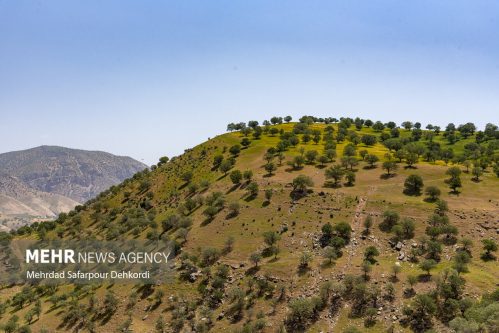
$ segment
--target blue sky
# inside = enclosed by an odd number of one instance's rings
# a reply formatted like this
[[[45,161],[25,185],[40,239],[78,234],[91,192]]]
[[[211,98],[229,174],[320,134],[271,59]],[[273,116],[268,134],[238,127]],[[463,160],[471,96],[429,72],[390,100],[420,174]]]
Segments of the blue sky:
[[[449,1],[350,0],[340,1],[233,1],[131,1],[123,0],[91,1],[56,0],[46,1],[0,0],[0,152],[22,149],[45,144],[100,150],[134,157],[151,165],[162,155],[171,156],[224,131],[228,122],[266,119],[274,115],[358,116],[375,120],[414,121],[444,125],[451,121],[457,124],[471,120],[481,127],[488,122],[497,122],[499,111],[499,1]]]

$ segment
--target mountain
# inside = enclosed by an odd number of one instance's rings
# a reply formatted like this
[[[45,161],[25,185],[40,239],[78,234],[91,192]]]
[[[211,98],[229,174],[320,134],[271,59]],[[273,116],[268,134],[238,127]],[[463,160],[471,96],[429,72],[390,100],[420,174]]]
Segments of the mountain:
[[[117,156],[105,152],[80,150],[54,146],[42,146],[30,149],[0,154],[0,169],[3,173],[17,178],[31,188],[45,192],[63,195],[81,203],[85,202],[111,186],[119,183],[147,166],[129,157]]]
[[[406,128],[345,118],[340,121],[304,117],[300,122],[258,126],[253,122],[247,126],[231,125],[232,132],[220,135],[148,170],[140,172],[56,221],[33,225],[1,239],[123,240],[130,239],[162,243],[172,241],[178,251],[174,259],[175,277],[172,281],[150,285],[116,282],[85,286],[68,284],[57,287],[6,286],[0,295],[5,311],[0,324],[30,325],[32,330],[110,332],[404,332],[496,332],[499,303],[497,253],[499,202],[499,145],[497,127],[486,133],[479,131],[470,133],[449,127],[447,131]],[[34,320],[13,320],[12,315],[22,319],[37,308],[41,314]]]
[[[31,149],[0,154],[0,214],[7,216],[41,217],[48,218],[54,217],[61,212],[67,212],[77,205],[85,202],[112,186],[118,184],[135,173],[144,169],[145,165],[129,157],[116,156],[105,152],[80,150],[54,146],[41,146]]]

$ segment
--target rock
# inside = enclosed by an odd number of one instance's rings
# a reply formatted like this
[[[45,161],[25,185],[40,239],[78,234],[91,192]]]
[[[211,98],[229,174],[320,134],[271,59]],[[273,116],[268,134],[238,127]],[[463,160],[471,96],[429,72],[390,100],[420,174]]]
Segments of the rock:
[[[400,252],[397,258],[399,259],[397,260],[404,260],[405,256],[404,252]]]
[[[225,315],[224,312],[222,312],[217,316],[217,320],[222,320],[223,319]]]
[[[143,321],[147,319],[148,317],[148,315],[146,315],[142,317],[142,319]]]
[[[391,247],[393,248],[395,245],[395,243],[393,241],[389,240],[388,242]]]
[[[402,242],[398,242],[395,247],[396,250],[399,251],[402,249],[403,245],[403,244]]]

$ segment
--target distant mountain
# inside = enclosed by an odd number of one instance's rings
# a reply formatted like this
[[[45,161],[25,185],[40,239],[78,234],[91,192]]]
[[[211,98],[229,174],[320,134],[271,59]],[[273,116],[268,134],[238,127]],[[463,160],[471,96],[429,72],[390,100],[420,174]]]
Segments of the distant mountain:
[[[31,149],[0,154],[0,216],[22,216],[53,217],[61,212],[68,211],[76,205],[94,197],[108,188],[119,183],[148,166],[129,157],[117,156],[104,152],[79,150],[53,146],[41,146]]]
[[[39,191],[29,187],[17,178],[6,175],[0,175],[0,212],[6,215],[18,215],[23,214],[32,216],[49,217],[56,215],[61,212],[69,211],[80,203],[72,199],[61,195]]]

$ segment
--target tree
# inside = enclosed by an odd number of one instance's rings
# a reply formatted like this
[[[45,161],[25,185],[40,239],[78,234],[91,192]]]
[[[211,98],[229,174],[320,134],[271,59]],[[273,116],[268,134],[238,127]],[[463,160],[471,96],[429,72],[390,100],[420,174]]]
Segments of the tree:
[[[297,170],[301,168],[305,162],[305,158],[302,156],[300,155],[293,157],[292,161],[288,161],[288,164],[292,166],[293,168],[293,169]]]
[[[288,123],[292,120],[292,117],[290,116],[286,116],[285,118],[284,116],[284,120],[287,124]]]
[[[354,145],[350,143],[345,146],[343,152],[343,156],[351,157],[356,155],[356,149]]]
[[[320,166],[324,166],[325,164],[329,162],[330,159],[325,155],[322,155],[318,157],[318,160],[320,164]]]
[[[461,246],[461,250],[470,253],[471,251],[471,249],[473,245],[473,241],[469,238],[462,238],[460,241]]]
[[[266,189],[265,192],[265,199],[269,202],[270,202],[273,195],[273,190],[269,188],[270,189]]]
[[[230,173],[230,178],[233,184],[237,185],[240,184],[243,176],[240,170],[235,170]]]
[[[303,175],[300,175],[293,179],[292,185],[293,191],[294,192],[296,192],[305,193],[309,187],[313,186],[314,184],[311,178],[307,176]]]
[[[395,280],[397,279],[397,275],[402,271],[402,266],[401,268],[400,264],[397,263],[392,266],[392,272],[395,279]]]
[[[257,183],[253,181],[248,184],[246,188],[246,191],[249,197],[256,197],[258,193],[259,187]]]
[[[261,254],[257,252],[255,252],[250,255],[250,261],[255,265],[253,266],[258,267],[258,265],[262,258]]]
[[[483,174],[483,169],[481,167],[477,166],[472,169],[473,179],[478,182],[479,181],[479,177]]]
[[[439,197],[441,193],[441,192],[439,188],[435,186],[427,186],[425,189],[425,193],[428,197],[429,200],[433,202],[437,200]]]
[[[279,162],[279,165],[282,165],[282,161],[285,159],[285,155],[281,152],[280,151],[277,155],[277,158]]]
[[[248,180],[248,182],[252,180],[253,174],[252,170],[247,170],[243,172],[243,177],[247,182]]]
[[[306,152],[305,157],[308,163],[314,163],[318,155],[318,152],[315,150],[310,150]]]
[[[242,147],[238,144],[231,146],[229,150],[229,151],[233,156],[237,156],[240,152],[241,148]]]
[[[459,176],[457,177],[451,177],[448,181],[449,186],[455,194],[456,192],[457,194],[457,188],[463,187],[462,186],[462,185],[460,177]]]
[[[426,294],[417,295],[413,302],[412,307],[407,311],[410,316],[411,320],[411,325],[414,331],[419,332],[426,332],[432,325],[431,321],[433,316],[437,310],[437,307],[432,297]]]
[[[396,163],[393,161],[386,161],[384,162],[383,163],[382,168],[387,171],[387,175],[389,176],[391,171],[395,171],[397,167]]]
[[[372,129],[378,132],[379,132],[384,130],[385,126],[382,122],[378,121],[377,121],[373,124]]]
[[[300,257],[300,265],[299,265],[301,269],[307,268],[310,263],[313,259],[313,257],[311,253],[307,251],[303,251]]]
[[[380,229],[384,230],[385,231],[390,231],[398,222],[400,218],[399,214],[397,212],[390,210],[388,210],[383,212],[383,221],[380,225]]]
[[[227,173],[233,166],[233,162],[230,160],[223,160],[220,165],[219,168],[222,173],[224,173],[224,175],[227,175]]]
[[[417,154],[415,153],[407,153],[405,157],[407,166],[410,167],[411,167],[415,164],[417,164],[419,158]]]
[[[368,280],[369,275],[367,275],[371,272],[372,268],[372,264],[369,261],[365,260],[364,260],[361,266],[361,268],[364,274],[364,279],[367,280]]]
[[[378,249],[374,246],[370,246],[366,248],[364,252],[364,260],[368,261],[368,262],[372,263],[376,262],[375,257],[379,255],[379,253]]]
[[[446,172],[446,174],[450,176],[450,178],[446,180],[453,192],[457,193],[457,188],[463,187],[462,186],[460,177],[461,171],[459,167],[453,166],[455,167],[450,167]]]
[[[270,176],[271,176],[276,169],[277,171],[277,166],[272,162],[270,162],[265,165],[265,169],[267,172],[269,177]]]
[[[188,183],[192,180],[193,174],[193,172],[191,171],[187,171],[183,173],[181,177],[183,181],[187,182]]]
[[[369,164],[370,168],[374,168],[376,163],[377,161],[378,163],[379,159],[376,155],[371,154],[367,154],[365,158],[366,162]]]
[[[337,259],[337,253],[336,249],[330,246],[326,246],[323,251],[323,254],[324,258],[328,259],[328,263],[331,264],[333,259],[334,260]]]
[[[336,186],[343,176],[345,172],[344,171],[340,165],[335,165],[330,167],[325,170],[325,175],[326,179],[334,179],[334,185]]]
[[[251,144],[251,140],[245,137],[245,139],[244,137],[241,141],[241,145],[244,147],[248,147]]]
[[[366,234],[369,234],[371,228],[373,224],[373,220],[371,215],[367,215],[365,219],[364,220],[363,224],[365,228]]]
[[[264,241],[267,246],[270,247],[274,246],[276,244],[280,238],[280,237],[276,232],[272,231],[266,231],[268,232],[264,232],[263,235]]]
[[[347,185],[352,186],[355,181],[356,177],[354,172],[351,171],[347,171],[345,175],[347,181]]]
[[[487,260],[491,260],[495,258],[493,254],[491,253],[497,251],[498,247],[497,243],[492,239],[484,239],[483,241],[482,239],[483,248],[485,252],[485,253],[482,254],[482,259]]]
[[[431,259],[427,259],[423,261],[422,261],[419,266],[421,270],[425,271],[427,274],[427,276],[431,276],[430,271],[435,268],[437,264],[435,260]]]
[[[361,137],[362,144],[363,143],[367,146],[371,146],[377,143],[377,137],[373,135],[366,134]]]
[[[409,275],[408,277],[407,275],[407,283],[409,284],[411,291],[414,291],[413,287],[417,284],[418,280],[417,276],[413,275]]]
[[[230,203],[228,207],[230,217],[234,217],[238,215],[240,211],[240,206],[239,202],[235,201],[235,202]]]
[[[453,269],[455,269],[458,274],[468,272],[467,264],[471,261],[471,258],[467,251],[458,251],[454,257]]]
[[[397,236],[404,239],[410,239],[414,237],[415,225],[414,220],[410,218],[404,218],[400,223],[398,226],[400,228],[400,232]]]
[[[340,222],[336,224],[333,227],[334,230],[338,236],[339,237],[343,239],[347,242],[350,240],[352,230],[350,226],[347,222]]]
[[[401,123],[401,125],[404,129],[409,130],[411,130],[413,126],[413,123],[409,121],[405,121]]]
[[[404,183],[405,190],[403,191],[407,194],[412,195],[420,195],[422,189],[424,185],[421,176],[413,174],[407,177]]]

